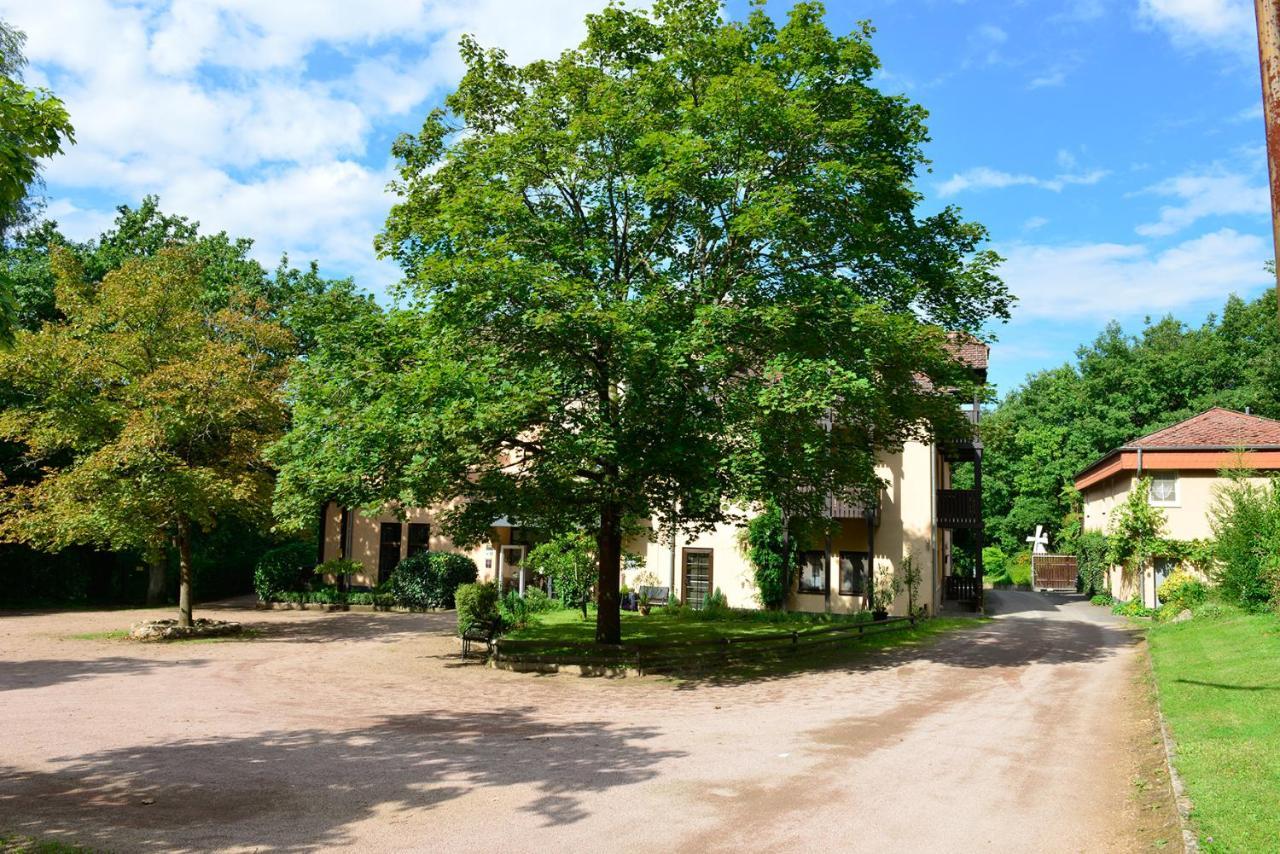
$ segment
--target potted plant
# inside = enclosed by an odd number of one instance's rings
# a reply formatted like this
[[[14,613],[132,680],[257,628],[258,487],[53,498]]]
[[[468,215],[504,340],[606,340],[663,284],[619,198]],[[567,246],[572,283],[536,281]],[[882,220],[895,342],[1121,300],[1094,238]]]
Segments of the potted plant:
[[[878,573],[872,589],[872,614],[874,620],[879,621],[888,619],[889,611],[898,595],[902,592],[903,586],[902,581],[896,570],[890,569],[889,572]]]
[[[650,597],[646,589],[642,589],[638,597],[637,604],[639,612],[642,616],[649,616],[651,609]]]

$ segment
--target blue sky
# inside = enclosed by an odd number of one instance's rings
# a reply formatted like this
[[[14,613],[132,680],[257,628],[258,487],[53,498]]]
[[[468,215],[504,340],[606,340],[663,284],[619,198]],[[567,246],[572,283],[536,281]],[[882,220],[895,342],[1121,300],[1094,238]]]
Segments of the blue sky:
[[[1252,3],[1242,0],[867,0],[828,3],[828,21],[841,32],[868,18],[875,24],[881,88],[906,94],[930,110],[932,172],[919,178],[926,211],[951,203],[990,228],[992,245],[1007,258],[1002,275],[1021,300],[1013,322],[996,330],[991,376],[1005,392],[1030,371],[1060,364],[1113,317],[1135,330],[1146,315],[1172,314],[1197,323],[1233,292],[1253,297],[1270,283],[1262,265],[1271,253]],[[456,39],[466,31],[524,61],[554,54],[582,37],[582,17],[603,0],[440,0],[310,0],[189,0],[182,2],[83,0],[0,0],[0,16],[28,32],[29,80],[50,86],[68,101],[79,144],[47,167],[49,211],[75,238],[95,235],[110,221],[114,207],[156,192],[166,210],[191,215],[210,228],[256,238],[258,255],[269,265],[287,251],[296,263],[315,257],[331,275],[349,275],[376,292],[396,278],[395,268],[374,258],[370,242],[388,211],[389,143],[400,131],[413,131],[459,76]],[[791,3],[772,3],[769,11],[781,18]],[[731,0],[728,15],[743,15],[745,3]]]

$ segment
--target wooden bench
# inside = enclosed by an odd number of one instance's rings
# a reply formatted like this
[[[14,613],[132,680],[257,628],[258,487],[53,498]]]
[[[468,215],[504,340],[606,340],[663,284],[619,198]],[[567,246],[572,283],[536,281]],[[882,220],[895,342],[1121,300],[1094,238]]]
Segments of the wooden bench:
[[[466,626],[462,634],[462,654],[465,658],[470,651],[471,644],[483,642],[487,653],[492,651],[494,641],[501,631],[501,619],[495,620],[474,620]]]
[[[670,593],[670,588],[666,587],[650,586],[641,586],[639,589],[639,595],[648,597],[648,602],[651,607],[660,607],[668,604]]]

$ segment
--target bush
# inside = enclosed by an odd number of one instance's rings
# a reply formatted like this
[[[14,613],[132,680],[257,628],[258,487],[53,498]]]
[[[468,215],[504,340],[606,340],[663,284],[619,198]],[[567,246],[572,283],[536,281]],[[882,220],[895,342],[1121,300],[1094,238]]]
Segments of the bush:
[[[516,590],[509,591],[499,602],[499,613],[505,625],[515,628],[522,628],[534,620],[534,615],[561,608],[560,604],[549,598],[540,588],[527,588],[523,598]]]
[[[533,614],[542,613],[559,610],[563,607],[561,603],[550,598],[541,588],[531,587],[526,589],[525,595],[526,609]]]
[[[596,544],[593,538],[585,532],[575,531],[557,535],[548,541],[533,548],[525,558],[524,566],[531,571],[551,579],[556,593],[566,607],[580,608],[585,619],[592,588],[597,578]]]
[[[455,604],[455,593],[460,585],[475,582],[479,574],[475,562],[465,555],[445,552],[421,552],[403,560],[398,564],[385,585],[386,589],[399,603],[408,607],[427,608],[452,608]]]
[[[1099,593],[1092,596],[1090,600],[1091,604],[1097,606],[1109,607],[1115,604],[1116,600],[1108,593]]]
[[[305,601],[318,604],[348,604],[348,595],[345,591],[341,591],[333,586],[325,586],[311,592],[305,596]]]
[[[1224,598],[1247,610],[1256,611],[1280,600],[1275,598],[1280,591],[1280,490],[1275,479],[1262,487],[1241,478],[1230,484],[1218,493],[1211,515],[1214,532],[1217,540],[1215,575]]]
[[[473,621],[491,621],[500,619],[499,608],[499,596],[497,586],[492,582],[462,584],[456,590],[455,597],[458,622],[458,633],[461,634]]]
[[[1170,575],[1157,589],[1157,594],[1160,600],[1164,605],[1174,607],[1179,612],[1184,609],[1190,609],[1205,602],[1208,595],[1208,589],[1204,583],[1188,572],[1180,570]]]
[[[254,572],[254,588],[262,601],[278,601],[282,594],[305,590],[309,584],[315,564],[315,545],[303,542],[293,542],[266,551],[257,562]]]
[[[1151,617],[1155,615],[1155,610],[1145,606],[1140,599],[1135,599],[1123,602],[1118,602],[1112,606],[1112,613],[1117,615],[1129,617]]]
[[[1031,552],[1024,550],[1013,556],[1007,563],[1007,573],[1010,583],[1020,586],[1030,585],[1032,579]]]
[[[363,572],[364,568],[362,564],[354,560],[346,558],[334,558],[317,565],[312,573],[317,577],[329,575],[339,578]]]
[[[727,603],[727,599],[717,586],[705,599],[702,610],[704,616],[710,618],[717,618],[728,615],[730,610]]]
[[[984,576],[994,583],[996,579],[1005,577],[1007,573],[1008,556],[999,546],[985,546],[982,551]]]

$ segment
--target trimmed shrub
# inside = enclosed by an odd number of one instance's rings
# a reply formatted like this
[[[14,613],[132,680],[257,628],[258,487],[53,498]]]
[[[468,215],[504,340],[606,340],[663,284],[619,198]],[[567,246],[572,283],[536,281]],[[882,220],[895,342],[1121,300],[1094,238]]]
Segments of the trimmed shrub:
[[[458,619],[457,628],[459,635],[474,621],[490,621],[500,619],[498,587],[492,582],[462,584],[456,590],[455,597]]]
[[[1197,578],[1188,572],[1180,570],[1170,575],[1157,589],[1157,594],[1161,602],[1166,606],[1176,608],[1175,614],[1184,609],[1190,609],[1205,602],[1208,595],[1208,587]]]
[[[455,592],[460,585],[475,582],[479,574],[475,562],[465,555],[445,552],[420,552],[401,561],[397,566],[386,583],[387,592],[391,593],[400,604],[410,607],[427,608],[452,608],[455,604]]]
[[[316,546],[305,542],[293,542],[272,549],[264,553],[257,563],[254,572],[254,588],[262,601],[278,601],[281,594],[304,591],[310,582],[315,561]]]

